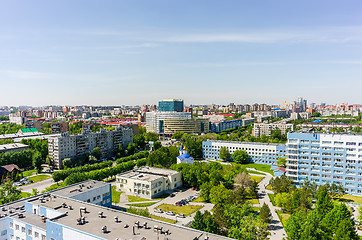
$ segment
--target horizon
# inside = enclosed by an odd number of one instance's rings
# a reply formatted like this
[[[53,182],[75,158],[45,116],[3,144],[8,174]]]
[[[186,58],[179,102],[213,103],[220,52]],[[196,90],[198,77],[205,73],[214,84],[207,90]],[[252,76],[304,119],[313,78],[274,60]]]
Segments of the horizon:
[[[163,0],[147,1],[109,1],[105,4],[95,1],[71,1],[51,2],[40,0],[29,2],[24,0],[19,2],[2,2],[0,12],[0,20],[6,24],[1,26],[0,45],[1,57],[0,80],[4,87],[0,99],[0,105],[22,105],[26,103],[33,106],[56,105],[102,105],[129,105],[155,104],[162,98],[176,98],[187,99],[187,104],[201,102],[217,103],[223,105],[233,103],[264,103],[272,105],[285,101],[292,101],[301,96],[313,103],[327,103],[360,102],[359,90],[362,86],[361,71],[362,18],[359,11],[362,2],[354,0],[348,2],[312,1],[294,2],[279,0],[271,2],[265,1],[261,4],[254,1],[230,1],[226,3],[217,1],[199,2],[190,1],[172,2]]]

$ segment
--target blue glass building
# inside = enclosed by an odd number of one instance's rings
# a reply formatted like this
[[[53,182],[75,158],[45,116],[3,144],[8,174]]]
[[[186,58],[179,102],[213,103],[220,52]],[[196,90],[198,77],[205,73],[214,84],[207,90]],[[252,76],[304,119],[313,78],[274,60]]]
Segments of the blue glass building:
[[[159,101],[159,111],[168,111],[183,112],[184,110],[184,104],[183,100],[175,99],[164,99],[166,100]]]

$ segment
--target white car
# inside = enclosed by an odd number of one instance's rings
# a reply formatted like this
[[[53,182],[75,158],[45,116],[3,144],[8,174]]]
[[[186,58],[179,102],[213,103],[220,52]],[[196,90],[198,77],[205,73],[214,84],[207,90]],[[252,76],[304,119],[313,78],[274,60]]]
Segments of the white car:
[[[166,212],[167,216],[168,215],[174,216],[176,214],[174,212],[170,211]]]

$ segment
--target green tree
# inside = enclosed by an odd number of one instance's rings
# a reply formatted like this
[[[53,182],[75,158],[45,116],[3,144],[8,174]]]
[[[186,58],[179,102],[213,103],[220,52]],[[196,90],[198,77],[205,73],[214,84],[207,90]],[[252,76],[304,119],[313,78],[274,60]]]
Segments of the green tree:
[[[272,215],[269,206],[264,203],[261,209],[260,208],[259,218],[265,223],[271,223],[272,219]]]
[[[97,158],[98,159],[100,159],[102,155],[101,151],[99,147],[95,147],[93,150],[93,156]]]
[[[155,141],[157,142],[154,142],[153,146],[154,150],[156,150],[162,147],[162,145],[160,141]]]
[[[185,133],[181,131],[178,131],[174,133],[172,137],[172,138],[177,140],[181,140],[183,136]]]
[[[142,149],[145,147],[146,143],[145,144],[145,139],[144,135],[134,135],[133,141],[137,146],[138,147]]]
[[[257,194],[259,189],[258,184],[255,180],[253,181],[252,182],[249,188],[249,193],[252,198],[257,198]]]
[[[66,169],[71,167],[72,166],[72,162],[70,158],[65,158],[62,162],[64,168]]]
[[[14,183],[10,181],[6,181],[0,188],[0,205],[15,201],[21,198],[21,190],[19,190],[16,186],[12,186],[12,183]]]
[[[88,163],[89,162],[91,164],[93,164],[97,162],[97,158],[95,156],[91,155],[89,155]]]
[[[205,226],[203,219],[203,214],[199,211],[197,211],[194,217],[193,221],[191,225],[191,229],[192,228],[200,230],[204,230]]]
[[[32,194],[30,195],[34,196],[39,194],[39,191],[35,188],[32,189]]]
[[[119,157],[121,157],[125,156],[125,151],[123,147],[123,145],[121,142],[118,146],[118,151]]]
[[[317,112],[313,112],[312,117],[321,117],[321,113]]]
[[[42,158],[41,153],[36,151],[33,156],[32,158],[33,162],[33,166],[37,171],[39,174],[42,170],[42,165],[43,161]]]
[[[150,141],[154,142],[158,140],[159,135],[155,133],[151,132],[148,132],[145,137],[145,140],[149,142]]]
[[[232,193],[232,191],[228,189],[226,189],[224,185],[220,184],[222,185],[212,187],[210,191],[210,202],[214,204],[220,204],[225,202],[231,197]]]
[[[232,157],[234,161],[234,162],[238,163],[243,164],[247,163],[249,159],[249,157],[248,153],[244,150],[236,150],[232,155]]]
[[[222,160],[226,161],[230,159],[230,155],[229,150],[227,147],[221,147],[219,152],[219,156]]]
[[[278,167],[284,167],[285,169],[286,165],[286,161],[287,163],[286,158],[287,157],[279,157],[279,160],[278,158],[277,163]]]
[[[136,144],[132,143],[129,143],[128,147],[127,148],[127,155],[133,155],[135,152],[136,148]]]

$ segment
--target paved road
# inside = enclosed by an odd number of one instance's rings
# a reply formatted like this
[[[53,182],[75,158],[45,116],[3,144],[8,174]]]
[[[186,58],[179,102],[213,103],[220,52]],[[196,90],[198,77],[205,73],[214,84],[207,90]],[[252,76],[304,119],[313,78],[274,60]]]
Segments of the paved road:
[[[51,185],[55,183],[54,182],[52,178],[48,179],[46,179],[46,180],[31,184],[23,186],[20,186],[20,189],[24,192],[32,193],[32,189],[34,188],[41,192]]]
[[[268,205],[271,211],[272,215],[272,222],[270,225],[271,231],[270,229],[271,236],[270,234],[269,239],[273,239],[278,240],[282,239],[287,236],[282,224],[281,223],[278,216],[275,210],[279,210],[279,208],[272,205],[272,204],[267,193],[274,193],[271,191],[264,188],[269,184],[269,182],[273,177],[271,174],[259,171],[253,168],[247,169],[251,170],[256,171],[266,174],[264,178],[259,184],[259,196],[260,194],[259,201],[261,207],[265,202]]]

